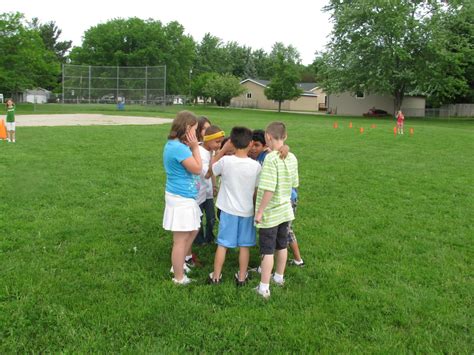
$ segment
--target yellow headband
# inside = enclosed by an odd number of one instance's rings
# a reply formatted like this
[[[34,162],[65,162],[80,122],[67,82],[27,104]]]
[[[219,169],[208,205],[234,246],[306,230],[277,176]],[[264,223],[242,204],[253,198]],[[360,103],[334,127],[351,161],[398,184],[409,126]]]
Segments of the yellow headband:
[[[219,138],[224,137],[225,135],[224,131],[219,131],[219,132],[209,135],[205,135],[204,138],[204,142],[206,142]]]

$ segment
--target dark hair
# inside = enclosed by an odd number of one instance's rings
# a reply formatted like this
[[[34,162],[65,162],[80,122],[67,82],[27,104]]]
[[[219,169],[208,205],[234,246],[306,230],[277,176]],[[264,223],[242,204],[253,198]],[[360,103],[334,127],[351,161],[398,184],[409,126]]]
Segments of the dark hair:
[[[230,138],[232,143],[236,149],[244,149],[248,147],[252,140],[252,131],[249,129],[245,127],[234,127],[231,132],[230,134]]]
[[[265,131],[263,130],[255,130],[253,131],[252,140],[258,142],[265,146],[266,145],[265,136]]]
[[[212,125],[208,127],[205,132],[205,135],[211,135],[222,131],[218,126]]]
[[[230,138],[228,135],[226,138],[225,136],[221,143],[220,149],[221,149],[223,148],[225,144]]]
[[[196,135],[199,142],[202,142],[203,140],[202,134],[201,133],[204,126],[207,122],[210,126],[211,124],[211,123],[209,119],[205,116],[200,116],[198,119],[198,126],[196,131]]]
[[[284,140],[287,138],[286,127],[284,123],[275,121],[275,122],[270,123],[266,128],[266,133],[270,135],[272,137],[277,140]]]
[[[188,111],[181,111],[177,113],[177,117],[173,120],[171,129],[167,139],[174,139],[178,138],[181,142],[185,141],[186,137],[187,128],[190,126],[194,126],[197,122],[197,118],[192,112]]]

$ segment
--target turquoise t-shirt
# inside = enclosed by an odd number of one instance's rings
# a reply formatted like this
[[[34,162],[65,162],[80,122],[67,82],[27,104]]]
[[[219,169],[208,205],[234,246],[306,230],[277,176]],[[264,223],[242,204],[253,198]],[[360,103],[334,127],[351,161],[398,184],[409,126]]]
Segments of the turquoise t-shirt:
[[[186,169],[182,164],[182,161],[192,156],[192,153],[189,147],[177,140],[168,140],[164,148],[163,157],[164,167],[167,175],[166,186],[166,192],[188,198],[196,198],[199,190],[199,175],[194,175],[188,171]]]

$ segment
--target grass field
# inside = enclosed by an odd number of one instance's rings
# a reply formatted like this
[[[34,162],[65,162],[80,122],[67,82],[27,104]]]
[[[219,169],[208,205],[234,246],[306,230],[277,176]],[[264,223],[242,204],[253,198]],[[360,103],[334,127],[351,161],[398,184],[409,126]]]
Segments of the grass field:
[[[473,353],[473,287],[474,125],[472,121],[407,120],[406,131],[413,126],[415,135],[393,136],[393,121],[206,108],[194,110],[228,131],[236,124],[262,129],[271,120],[284,120],[289,130],[288,144],[299,159],[300,179],[300,200],[295,227],[306,268],[287,268],[285,288],[272,288],[272,298],[266,302],[251,290],[259,282],[255,277],[249,286],[237,289],[231,277],[237,268],[237,253],[231,252],[224,267],[224,284],[215,287],[204,284],[211,269],[214,247],[207,246],[194,249],[206,264],[191,275],[198,281],[188,287],[174,287],[169,276],[171,235],[161,228],[164,199],[163,145],[170,126],[31,127],[17,128],[17,144],[0,143],[0,184],[2,188],[0,207],[0,353],[51,352],[114,352],[167,353],[171,352],[300,353]],[[173,111],[148,113],[155,116],[173,117]],[[258,264],[258,251],[252,251],[251,263]],[[331,127],[336,119],[340,128]],[[355,127],[348,129],[350,119]]]

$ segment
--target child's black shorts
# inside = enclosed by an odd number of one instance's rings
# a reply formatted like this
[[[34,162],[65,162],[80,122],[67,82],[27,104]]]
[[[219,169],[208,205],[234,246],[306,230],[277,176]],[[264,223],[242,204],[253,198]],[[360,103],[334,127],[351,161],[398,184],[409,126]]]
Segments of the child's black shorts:
[[[288,244],[288,234],[289,222],[284,222],[277,226],[269,228],[259,228],[259,235],[260,255],[274,255],[275,250],[279,250],[286,249]]]

